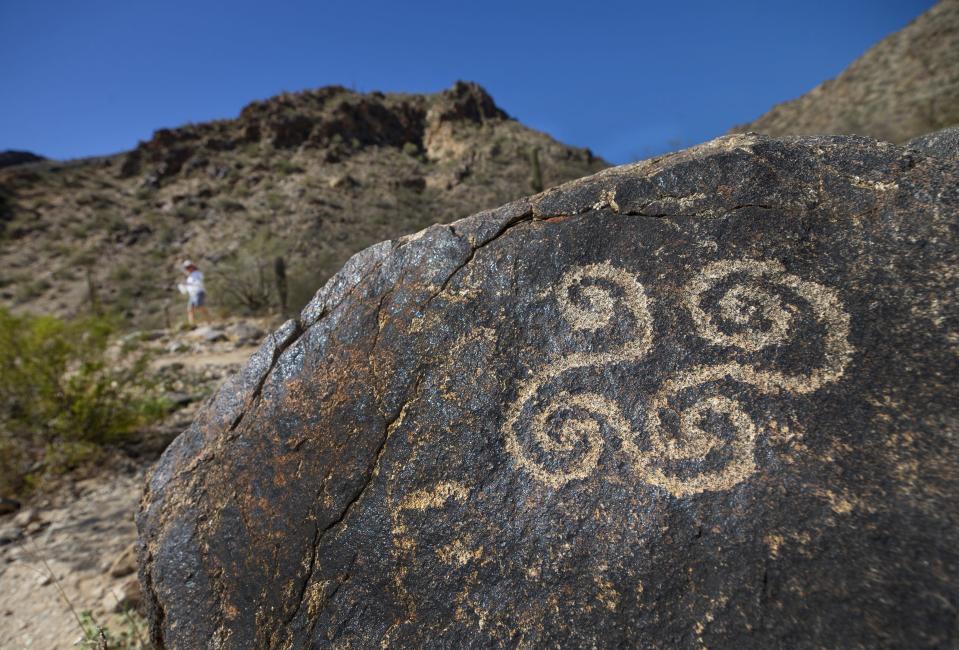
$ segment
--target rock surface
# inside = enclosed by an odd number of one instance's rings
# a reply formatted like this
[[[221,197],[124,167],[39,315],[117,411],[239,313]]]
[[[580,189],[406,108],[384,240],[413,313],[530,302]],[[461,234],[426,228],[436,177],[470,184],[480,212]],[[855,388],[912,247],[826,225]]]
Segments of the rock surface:
[[[954,160],[959,160],[959,126],[939,130],[938,131],[915,138],[905,145],[909,148],[914,149],[931,156]]]
[[[957,306],[959,167],[944,159],[858,137],[769,138],[738,134],[665,157],[609,170],[489,212],[372,247],[354,257],[317,295],[300,317],[277,330],[167,451],[150,478],[138,518],[140,575],[155,639],[162,647],[591,647],[953,647],[958,641],[955,610],[959,601],[959,312]]]

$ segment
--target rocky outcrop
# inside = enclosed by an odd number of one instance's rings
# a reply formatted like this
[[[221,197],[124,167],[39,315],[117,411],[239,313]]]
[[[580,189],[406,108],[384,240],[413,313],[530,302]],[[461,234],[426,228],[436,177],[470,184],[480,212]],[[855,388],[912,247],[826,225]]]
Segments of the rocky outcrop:
[[[293,149],[303,146],[315,149],[332,150],[329,154],[333,159],[354,155],[367,146],[395,147],[412,146],[416,151],[441,149],[436,158],[451,157],[444,152],[458,143],[453,133],[458,125],[508,120],[509,116],[497,106],[490,95],[476,83],[458,81],[449,89],[434,95],[387,95],[377,92],[361,94],[335,85],[298,93],[284,93],[268,100],[253,102],[242,110],[238,119],[188,125],[175,129],[158,129],[151,138],[126,155],[120,167],[121,178],[144,173],[148,169],[159,182],[180,173],[191,158],[201,162],[192,168],[203,169],[207,166],[204,156],[251,144],[262,144],[278,150]]]
[[[944,159],[858,137],[775,138],[728,136],[687,151],[607,171],[473,217],[374,246],[357,255],[321,290],[300,316],[278,329],[167,451],[151,475],[138,519],[140,572],[155,639],[162,647],[818,647],[949,647],[957,644],[956,605],[959,600],[959,471],[958,168]]]
[[[824,134],[844,133],[864,135],[899,143],[932,131],[959,124],[959,0],[940,0],[937,4],[904,28],[877,43],[834,79],[828,80],[797,99],[779,104],[753,122],[736,127],[734,131],[756,131],[770,135]]]
[[[0,168],[8,167],[18,165],[35,162],[40,162],[46,159],[31,152],[14,150],[0,151]]]

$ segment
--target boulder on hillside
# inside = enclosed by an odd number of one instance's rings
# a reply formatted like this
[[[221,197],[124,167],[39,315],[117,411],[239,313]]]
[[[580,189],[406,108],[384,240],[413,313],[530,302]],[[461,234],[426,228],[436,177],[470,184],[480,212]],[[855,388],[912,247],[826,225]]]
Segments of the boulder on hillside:
[[[943,159],[859,137],[770,138],[737,134],[665,157],[612,169],[473,217],[374,246],[353,257],[302,312],[273,334],[165,453],[149,480],[138,518],[140,575],[155,641],[162,647],[950,647],[959,643],[955,614],[959,596],[959,342],[959,169]]]

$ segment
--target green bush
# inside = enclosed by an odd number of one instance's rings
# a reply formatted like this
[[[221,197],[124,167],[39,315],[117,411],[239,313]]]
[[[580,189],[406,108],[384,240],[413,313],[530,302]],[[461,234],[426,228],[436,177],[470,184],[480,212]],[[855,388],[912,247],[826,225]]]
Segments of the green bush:
[[[99,624],[90,611],[79,612],[78,623],[82,632],[82,638],[75,644],[82,650],[151,650],[155,646],[147,640],[148,632],[146,620],[135,611],[127,610],[124,614],[124,620],[118,630]]]
[[[116,330],[114,323],[106,317],[91,317],[67,321],[50,316],[16,315],[0,308],[0,490],[19,490],[37,470],[63,472],[95,454],[99,446],[122,442],[144,425],[161,417],[167,409],[148,373],[149,357],[129,347],[111,346],[111,338]]]

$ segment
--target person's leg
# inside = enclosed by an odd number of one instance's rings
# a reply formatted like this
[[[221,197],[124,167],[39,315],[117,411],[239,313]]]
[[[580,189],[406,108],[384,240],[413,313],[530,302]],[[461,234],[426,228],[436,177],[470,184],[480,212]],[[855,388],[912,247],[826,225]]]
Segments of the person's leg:
[[[192,327],[195,323],[195,308],[192,304],[188,304],[187,314],[188,316],[188,324]]]
[[[191,300],[191,304],[195,307],[194,315],[198,312],[203,315],[203,320],[207,322],[211,321],[209,314],[205,305],[205,291],[201,291]]]

